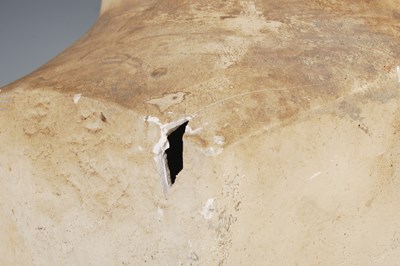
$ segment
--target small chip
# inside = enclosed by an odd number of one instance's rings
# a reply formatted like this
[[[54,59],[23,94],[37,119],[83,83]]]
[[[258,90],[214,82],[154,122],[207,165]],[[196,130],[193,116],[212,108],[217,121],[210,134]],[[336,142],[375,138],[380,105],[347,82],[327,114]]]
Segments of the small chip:
[[[73,97],[73,101],[75,104],[79,104],[78,103],[81,98],[82,94],[75,94]]]
[[[398,81],[400,82],[400,66],[397,66],[396,70],[397,72]]]

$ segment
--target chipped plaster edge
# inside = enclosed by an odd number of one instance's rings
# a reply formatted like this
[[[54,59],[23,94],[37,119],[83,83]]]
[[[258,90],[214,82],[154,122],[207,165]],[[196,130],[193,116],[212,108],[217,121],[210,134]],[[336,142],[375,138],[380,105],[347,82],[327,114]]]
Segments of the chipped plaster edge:
[[[145,121],[158,125],[160,128],[160,138],[158,142],[154,145],[153,150],[154,155],[155,153],[154,159],[156,163],[161,180],[162,185],[165,195],[172,184],[170,176],[170,172],[168,166],[166,151],[170,146],[168,139],[169,134],[185,123],[190,121],[192,117],[185,117],[175,121],[166,124],[162,124],[157,117],[148,116]]]

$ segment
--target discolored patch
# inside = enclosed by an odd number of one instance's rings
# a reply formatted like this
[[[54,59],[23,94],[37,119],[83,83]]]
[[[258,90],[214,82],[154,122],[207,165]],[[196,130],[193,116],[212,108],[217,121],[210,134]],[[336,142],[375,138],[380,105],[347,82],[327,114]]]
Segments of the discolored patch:
[[[185,98],[186,93],[182,92],[178,92],[176,93],[168,94],[160,98],[150,99],[152,100],[147,101],[147,103],[154,105],[156,105],[158,109],[162,112],[163,112],[169,108],[170,106],[178,104],[182,102]]]
[[[157,68],[159,69],[155,69],[151,74],[152,77],[155,78],[159,78],[167,74],[168,71],[167,68]]]

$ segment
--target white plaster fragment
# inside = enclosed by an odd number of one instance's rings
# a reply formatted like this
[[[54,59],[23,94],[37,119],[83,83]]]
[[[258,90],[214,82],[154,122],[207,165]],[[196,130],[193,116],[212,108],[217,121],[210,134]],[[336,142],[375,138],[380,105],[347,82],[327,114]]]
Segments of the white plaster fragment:
[[[162,219],[164,215],[163,210],[163,208],[162,210],[159,206],[157,209],[157,219],[159,223]]]
[[[400,66],[397,66],[396,69],[398,81],[400,82]]]
[[[201,132],[202,128],[199,128],[193,129],[189,126],[186,127],[186,131],[185,133],[189,135],[197,135]]]
[[[221,154],[223,152],[223,148],[219,147],[217,148],[213,147],[209,147],[202,151],[206,156],[215,156]]]
[[[214,136],[213,139],[214,143],[221,146],[224,144],[225,140],[226,139],[222,136]]]
[[[309,178],[309,180],[311,180],[319,176],[322,172],[320,171],[316,173]]]
[[[138,149],[141,153],[143,150],[143,149],[139,144]]]
[[[159,118],[151,116],[147,116],[145,119],[145,121],[150,122],[148,123],[152,123],[161,127],[162,125],[159,119]]]
[[[215,199],[212,198],[208,199],[201,212],[201,215],[207,220],[211,219],[213,217],[214,213],[214,200]]]
[[[75,94],[73,97],[73,101],[75,104],[79,104],[78,103],[81,98],[82,94]]]

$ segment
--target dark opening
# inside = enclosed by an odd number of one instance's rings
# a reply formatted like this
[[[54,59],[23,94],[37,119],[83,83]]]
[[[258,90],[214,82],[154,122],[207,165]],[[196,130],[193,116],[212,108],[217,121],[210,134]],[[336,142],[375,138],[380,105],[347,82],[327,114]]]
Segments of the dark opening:
[[[188,123],[188,121],[181,125],[174,131],[168,135],[169,148],[165,151],[167,155],[167,160],[168,166],[170,173],[171,184],[175,184],[176,177],[178,174],[183,168],[183,142],[182,138],[185,132],[186,127]]]

